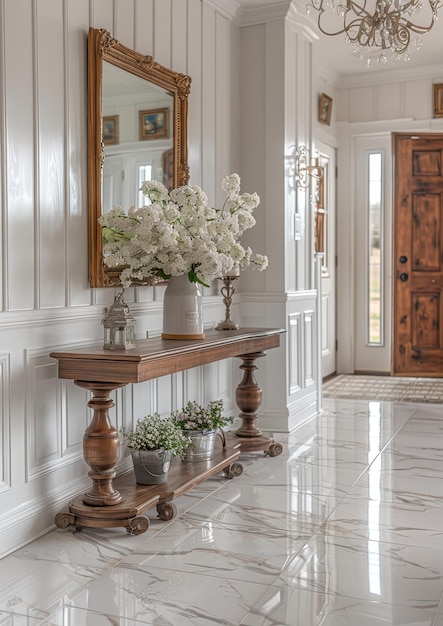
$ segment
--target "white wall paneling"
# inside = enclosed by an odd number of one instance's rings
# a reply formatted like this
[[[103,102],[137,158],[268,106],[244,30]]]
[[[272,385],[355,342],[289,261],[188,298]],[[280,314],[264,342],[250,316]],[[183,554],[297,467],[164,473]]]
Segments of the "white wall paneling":
[[[9,391],[10,381],[9,368],[9,354],[0,354],[0,449],[1,453],[0,470],[0,492],[10,488],[10,412]]]
[[[126,45],[192,78],[188,119],[190,182],[202,186],[213,205],[222,202],[221,179],[236,170],[242,178],[242,191],[259,193],[262,201],[255,214],[258,222],[243,242],[270,257],[270,268],[264,273],[245,271],[238,283],[233,312],[241,324],[286,328],[289,315],[300,314],[302,357],[293,354],[284,334],[281,346],[259,361],[259,382],[264,391],[262,424],[283,432],[309,414],[313,397],[315,297],[311,293],[312,232],[309,225],[304,243],[297,251],[291,227],[295,203],[294,193],[289,199],[285,169],[286,142],[311,136],[311,88],[310,43],[287,27],[284,13],[290,3],[279,3],[279,9],[242,13],[242,24],[211,0],[0,0],[0,140],[1,204],[0,233],[0,372],[1,396],[0,556],[51,528],[55,514],[90,484],[81,451],[82,434],[90,418],[87,393],[68,381],[58,380],[56,366],[48,356],[51,351],[102,341],[104,308],[112,303],[115,290],[88,288],[87,132],[87,35],[89,27],[104,28]],[[204,402],[217,396],[224,399],[226,409],[235,413],[235,387],[241,375],[238,358],[134,387],[128,386],[115,392],[111,418],[116,427],[156,410],[165,414],[190,398]],[[160,334],[164,286],[127,288],[126,298],[137,321],[137,338]],[[205,327],[212,327],[225,317],[218,283],[204,292]],[[299,357],[300,384],[295,393],[289,391],[286,363]],[[300,301],[292,300],[295,288],[304,291]],[[128,458],[122,457],[118,469],[126,468]],[[291,88],[286,91],[286,81],[291,75]]]
[[[39,308],[50,308],[66,306],[66,252],[65,223],[66,219],[65,206],[66,195],[65,188],[67,181],[64,168],[65,146],[66,139],[65,128],[66,120],[64,112],[67,105],[65,98],[65,84],[66,76],[64,64],[65,53],[63,19],[63,4],[56,0],[43,0],[35,4],[34,18],[33,57],[37,133],[36,138],[36,170],[37,175],[35,196],[37,227],[35,234],[36,249],[35,254],[36,282],[38,286],[37,299]],[[48,98],[48,94],[58,94],[58,97]]]
[[[303,353],[301,318],[301,313],[296,313],[289,316],[288,331],[289,359],[289,394],[292,395],[296,393],[302,389],[302,374],[303,370],[302,357]]]
[[[105,28],[123,43],[192,78],[189,112],[189,163],[192,183],[202,185],[212,202],[219,202],[223,196],[220,186],[222,177],[231,172],[231,108],[238,107],[238,95],[231,92],[231,37],[234,32],[238,43],[238,30],[221,11],[200,0],[76,0],[18,0],[1,3],[0,126],[0,169],[2,173],[0,235],[1,240],[0,277],[0,452],[0,541],[0,556],[51,528],[54,515],[77,493],[90,484],[82,454],[82,436],[91,416],[87,404],[89,394],[69,381],[58,380],[56,363],[47,355],[57,347],[67,348],[102,340],[104,308],[113,302],[114,289],[90,289],[88,284],[87,177],[87,35],[89,27]],[[232,409],[232,366],[230,362],[115,391],[111,419],[118,429],[125,422],[158,410],[165,414],[189,398],[203,401],[222,396],[227,407]],[[137,338],[144,338],[148,330],[153,337],[161,332],[163,287],[128,288],[126,297],[137,320]],[[224,318],[224,306],[217,286],[204,292],[209,328]],[[128,460],[123,455],[118,467],[125,468]]]
[[[190,169],[190,179],[192,184],[198,184],[202,179],[202,171],[203,165],[201,155],[201,146],[205,139],[202,126],[202,114],[203,104],[205,96],[203,90],[201,78],[201,62],[204,51],[202,37],[202,6],[200,0],[188,0],[188,38],[189,42],[193,42],[191,46],[188,42],[188,63],[187,74],[192,78],[191,89],[189,97],[188,129],[189,135],[193,140],[189,142],[188,151],[188,162]]]
[[[289,409],[289,429],[293,428],[317,412],[317,387],[322,382],[318,380],[319,358],[319,340],[317,336],[318,321],[317,320],[316,301],[317,291],[311,291],[293,293],[289,295],[288,306],[288,335],[287,339],[288,347],[288,392],[287,402]]]
[[[87,94],[84,69],[87,65],[86,29],[89,25],[89,6],[84,2],[64,2],[64,69],[65,73],[64,94],[66,104],[64,108],[65,126],[64,184],[65,206],[66,275],[66,304],[71,307],[86,306],[92,302],[92,295],[88,283],[88,273],[83,261],[88,256],[88,242],[84,235],[84,225],[87,218],[87,163],[84,157],[87,141],[87,120],[84,114],[84,105]]]
[[[334,314],[330,309],[331,301],[329,297],[322,296],[322,309],[323,313],[322,318],[322,327],[321,346],[321,350],[322,356],[329,354],[333,351],[335,351],[335,347],[331,343],[331,339],[329,331],[329,326],[327,322],[328,318]]]
[[[313,309],[289,314],[288,331],[289,359],[289,394],[290,396],[298,392],[302,389],[308,389],[316,384],[315,368],[318,362],[316,351],[317,346],[315,313]]]
[[[308,385],[303,367],[287,376],[290,367],[303,361],[307,349],[310,356],[309,372],[316,372],[317,360],[314,353],[318,342],[313,342],[312,330],[305,335],[304,323],[300,323],[300,345],[303,351],[297,356],[291,341],[289,322],[290,316],[305,313],[300,301],[293,302],[294,294],[309,292],[310,306],[305,309],[315,313],[316,301],[312,288],[313,275],[311,269],[313,247],[310,209],[308,205],[308,194],[295,192],[289,186],[287,162],[290,145],[297,145],[301,137],[310,143],[311,105],[311,54],[310,43],[301,31],[285,19],[275,16],[270,22],[262,23],[258,20],[240,31],[240,51],[241,131],[240,158],[242,177],[248,191],[256,191],[262,199],[258,214],[259,227],[252,230],[248,241],[252,248],[269,255],[269,267],[264,274],[249,272],[241,276],[241,319],[245,325],[257,325],[263,320],[267,326],[284,328],[289,334],[283,335],[281,348],[277,351],[270,351],[258,372],[266,382],[266,395],[260,418],[264,427],[276,430],[287,430],[314,413],[316,405],[316,385]],[[303,236],[301,241],[294,241],[294,217],[296,210],[302,219]],[[299,385],[293,385],[294,376],[300,376]]]
[[[53,471],[58,461],[63,455],[62,432],[61,426],[63,417],[61,409],[61,399],[56,391],[59,386],[57,374],[57,363],[46,355],[28,354],[28,382],[26,391],[27,403],[26,430],[26,443],[25,448],[27,452],[26,477],[27,481],[35,479],[49,472]]]
[[[2,255],[4,263],[2,300],[5,310],[30,310],[34,308],[36,271],[34,262],[35,254],[35,222],[36,186],[34,174],[37,166],[35,158],[35,139],[37,135],[35,102],[33,33],[35,29],[30,0],[19,0],[15,3],[2,3],[3,15],[2,47],[5,52],[2,56],[1,77],[2,87],[0,91],[5,97],[5,118],[6,132],[2,136],[2,154],[6,160],[5,164],[4,193],[2,197],[4,204],[2,208],[4,230],[2,240]]]
[[[317,339],[315,333],[316,329],[315,322],[315,315],[314,310],[304,311],[303,320],[305,343],[306,349],[304,353],[305,385],[306,388],[312,387],[315,383],[315,366],[317,362],[316,347],[317,349]]]
[[[7,187],[5,183],[7,179],[6,158],[6,144],[4,140],[0,146],[0,202],[2,219],[0,219],[0,312],[6,308],[5,295],[6,295],[3,283],[4,274],[4,270],[6,266],[7,250],[4,224],[7,222],[7,215],[5,209],[7,201]],[[0,71],[0,137],[6,137],[6,118],[5,120],[6,108],[5,73],[3,67]],[[0,57],[4,64],[5,56],[5,50],[6,40],[5,35],[3,7],[1,5],[0,10]]]

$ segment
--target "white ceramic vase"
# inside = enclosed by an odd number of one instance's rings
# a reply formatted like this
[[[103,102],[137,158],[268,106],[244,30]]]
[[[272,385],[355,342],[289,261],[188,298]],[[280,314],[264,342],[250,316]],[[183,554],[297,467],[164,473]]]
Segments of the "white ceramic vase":
[[[178,276],[171,276],[165,291],[163,307],[163,326],[162,339],[198,339],[206,337],[203,330],[202,299],[202,295],[198,284],[190,282],[186,274]]]

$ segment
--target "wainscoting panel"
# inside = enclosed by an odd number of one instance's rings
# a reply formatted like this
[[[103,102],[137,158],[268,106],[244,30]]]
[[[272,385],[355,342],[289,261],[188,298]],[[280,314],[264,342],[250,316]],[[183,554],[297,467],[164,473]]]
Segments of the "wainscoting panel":
[[[60,381],[62,389],[62,405],[61,409],[62,423],[62,454],[64,457],[73,455],[77,458],[82,458],[83,454],[82,449],[83,434],[90,421],[92,412],[87,406],[91,396],[90,392],[80,388],[72,380]]]
[[[322,295],[322,319],[321,348],[321,352],[322,356],[329,354],[335,349],[331,344],[331,339],[329,331],[329,324],[326,322],[331,314],[330,311],[331,302],[329,297]]]
[[[0,466],[0,492],[9,489],[10,485],[10,440],[9,436],[10,430],[10,413],[9,390],[10,383],[9,364],[9,354],[0,354],[0,449],[1,453]]]
[[[47,355],[34,354],[31,352],[27,354],[27,370],[28,374],[27,389],[26,443],[27,459],[26,467],[27,473],[26,481],[32,480],[46,473],[54,470],[58,460],[62,458],[62,422],[61,399],[59,391],[61,386],[57,377],[57,363]]]
[[[288,332],[289,366],[289,395],[293,395],[300,391],[302,387],[302,356],[303,354],[302,345],[303,347],[301,334],[302,330],[301,325],[301,313],[296,313],[289,315]]]
[[[315,333],[315,322],[314,311],[305,311],[303,315],[303,320],[304,348],[305,348],[303,356],[304,370],[304,379],[305,387],[310,387],[315,384],[315,365],[317,361],[315,351],[317,343]]]
[[[317,388],[316,375],[318,364],[318,340],[316,336],[317,321],[316,300],[316,291],[310,291],[291,293],[288,304],[288,362],[289,366],[288,397],[289,418],[288,423],[290,430],[317,412]]]
[[[127,400],[124,404],[121,417],[117,424],[119,428],[124,424],[128,427],[136,423],[137,419],[142,418],[159,410],[159,406],[157,400],[159,383],[167,385],[165,380],[161,379],[148,381],[134,385],[129,385],[122,389],[122,395],[127,396]],[[167,387],[165,392],[170,393]]]

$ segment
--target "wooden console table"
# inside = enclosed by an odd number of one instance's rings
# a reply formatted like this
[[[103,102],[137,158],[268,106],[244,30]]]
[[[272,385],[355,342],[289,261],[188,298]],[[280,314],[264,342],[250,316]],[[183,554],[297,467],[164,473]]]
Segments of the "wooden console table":
[[[89,475],[93,485],[87,493],[74,499],[69,506],[69,513],[56,515],[56,526],[74,531],[76,526],[105,527],[124,526],[129,533],[137,534],[146,530],[149,524],[148,518],[139,515],[154,505],[161,519],[171,519],[175,509],[169,502],[212,475],[223,470],[226,477],[231,478],[242,472],[241,464],[235,463],[242,451],[262,450],[271,457],[281,453],[283,447],[270,438],[264,437],[256,424],[258,410],[261,404],[262,392],[254,377],[256,359],[265,355],[265,350],[279,346],[282,329],[243,329],[228,331],[209,330],[203,340],[164,340],[159,338],[137,341],[135,348],[127,351],[109,351],[100,346],[63,352],[53,352],[49,355],[59,361],[59,378],[74,380],[75,384],[92,392],[92,398],[87,404],[93,411],[92,420],[84,435],[83,442],[84,459],[90,468]],[[112,391],[131,383],[138,383],[231,357],[239,357],[242,361],[243,379],[236,389],[236,401],[241,412],[242,424],[238,430],[227,434],[227,445],[208,462],[184,463],[177,459],[173,463],[166,483],[154,486],[136,485],[132,474],[116,478],[115,467],[120,455],[120,442],[118,432],[111,424],[108,412],[114,404],[109,396]]]

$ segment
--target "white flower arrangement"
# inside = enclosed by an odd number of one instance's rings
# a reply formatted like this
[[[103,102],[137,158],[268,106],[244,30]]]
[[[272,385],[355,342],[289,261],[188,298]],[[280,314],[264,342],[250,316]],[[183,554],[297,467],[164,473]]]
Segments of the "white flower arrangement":
[[[120,275],[121,283],[126,287],[133,282],[151,282],[156,279],[167,279],[171,276],[187,274],[191,282],[197,282],[207,286],[212,279],[225,276],[235,267],[244,269],[250,266],[261,271],[268,266],[267,256],[253,253],[250,247],[244,248],[238,240],[246,230],[252,228],[256,222],[252,211],[259,205],[260,199],[257,194],[240,193],[240,178],[237,173],[223,178],[222,187],[227,197],[221,210],[209,206],[207,197],[200,187],[187,185],[169,191],[160,181],[143,182],[141,190],[150,202],[141,208],[130,208],[127,214],[118,206],[98,219],[103,229],[104,249],[104,261],[107,266],[115,268],[124,267]]]
[[[223,400],[213,400],[205,408],[194,401],[189,401],[186,406],[181,411],[177,411],[172,414],[174,421],[184,431],[194,431],[199,430],[204,431],[208,431],[223,427],[233,422],[234,417],[223,417]]]
[[[125,442],[131,450],[170,450],[174,456],[183,456],[186,449],[191,443],[189,438],[184,434],[182,430],[172,417],[161,417],[157,412],[139,419],[133,431],[129,431],[124,427],[121,428],[121,432],[124,438]]]

